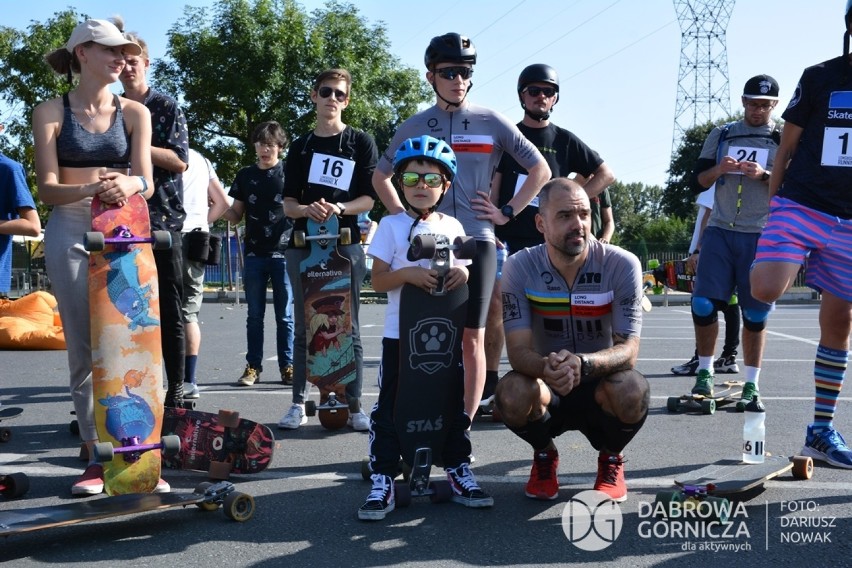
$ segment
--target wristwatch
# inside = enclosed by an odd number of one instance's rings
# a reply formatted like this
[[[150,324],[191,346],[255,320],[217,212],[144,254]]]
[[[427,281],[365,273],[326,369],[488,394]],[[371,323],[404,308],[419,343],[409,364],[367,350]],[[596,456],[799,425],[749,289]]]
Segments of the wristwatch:
[[[592,367],[590,362],[588,358],[585,354],[577,354],[578,358],[580,359],[581,365],[581,379],[586,378],[590,376],[592,371]]]
[[[507,204],[508,205],[504,205],[501,209],[501,213],[511,221],[515,218],[515,215],[513,207]]]
[[[339,209],[340,211],[340,215],[344,215],[345,213],[346,208],[344,204],[341,202],[337,202],[336,205]]]

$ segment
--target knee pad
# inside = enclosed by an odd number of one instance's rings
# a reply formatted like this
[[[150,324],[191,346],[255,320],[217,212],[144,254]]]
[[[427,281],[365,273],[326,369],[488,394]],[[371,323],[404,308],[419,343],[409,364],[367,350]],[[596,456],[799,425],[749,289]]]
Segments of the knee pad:
[[[769,311],[754,308],[743,309],[743,326],[750,331],[755,332],[763,331],[766,327]]]
[[[700,326],[707,326],[716,322],[718,318],[717,312],[718,308],[714,300],[705,297],[697,296],[693,296],[691,303],[691,310],[694,324]]]

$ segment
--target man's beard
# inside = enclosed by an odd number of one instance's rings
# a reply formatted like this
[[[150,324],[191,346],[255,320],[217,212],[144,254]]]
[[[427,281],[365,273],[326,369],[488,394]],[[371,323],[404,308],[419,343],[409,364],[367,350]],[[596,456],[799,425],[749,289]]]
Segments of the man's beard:
[[[573,258],[578,256],[584,252],[588,245],[588,239],[582,232],[576,231],[565,235],[555,246],[555,247],[559,252],[567,257]],[[582,237],[580,245],[568,244],[569,240],[573,240],[578,237]]]

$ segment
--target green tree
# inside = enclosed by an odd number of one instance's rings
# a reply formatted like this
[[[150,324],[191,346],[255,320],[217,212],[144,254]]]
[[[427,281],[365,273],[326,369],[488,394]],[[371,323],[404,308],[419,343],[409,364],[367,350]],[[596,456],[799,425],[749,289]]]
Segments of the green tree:
[[[388,143],[396,125],[416,111],[418,104],[429,100],[430,93],[418,70],[404,67],[387,49],[389,43],[384,24],[369,25],[352,5],[332,1],[310,14],[303,12],[294,0],[221,0],[211,9],[186,7],[183,18],[169,29],[168,58],[154,62],[152,78],[154,83],[180,100],[189,124],[191,144],[201,148],[213,159],[221,179],[232,179],[238,169],[254,161],[254,154],[248,150],[250,134],[255,125],[266,120],[277,120],[293,138],[313,129],[314,107],[310,97],[313,79],[323,69],[337,67],[347,68],[353,75],[352,100],[344,115],[344,122],[373,134],[381,151]]]
[[[0,138],[0,151],[24,165],[31,191],[37,196],[31,122],[32,111],[40,102],[53,98],[70,90],[71,86],[65,77],[58,76],[44,61],[44,55],[64,45],[77,23],[87,17],[69,9],[55,14],[44,23],[32,22],[26,30],[17,30],[13,28],[0,26],[0,82],[0,96],[6,111],[0,120],[5,126],[4,136]],[[47,212],[39,206],[43,222]]]

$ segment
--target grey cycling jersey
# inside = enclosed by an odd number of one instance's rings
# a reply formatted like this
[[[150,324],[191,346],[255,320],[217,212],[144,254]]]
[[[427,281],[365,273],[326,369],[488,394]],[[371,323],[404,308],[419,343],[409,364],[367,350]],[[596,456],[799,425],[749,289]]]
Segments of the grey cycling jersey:
[[[489,220],[477,219],[478,213],[471,207],[471,200],[477,197],[477,190],[490,194],[490,181],[503,153],[507,152],[527,171],[544,159],[532,143],[528,141],[518,128],[502,115],[492,110],[474,105],[468,105],[452,112],[433,106],[412,116],[400,126],[388,148],[379,161],[377,169],[387,175],[391,175],[394,155],[404,140],[426,134],[447,141],[457,155],[458,171],[451,187],[442,201],[438,210],[456,218],[463,224],[466,234],[480,240],[495,241],[493,225]]]
[[[505,261],[501,281],[504,327],[507,335],[517,330],[531,329],[533,336],[533,348],[537,353],[545,354],[565,349],[573,353],[592,353],[613,346],[613,334],[639,337],[641,330],[642,271],[638,257],[618,246],[606,245],[592,239],[589,243],[588,255],[574,282],[568,284],[550,262],[545,244],[517,251]]]

